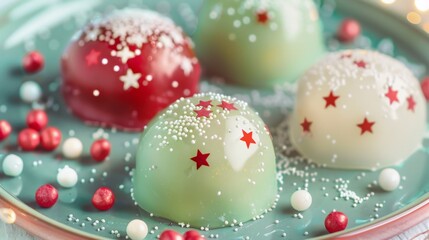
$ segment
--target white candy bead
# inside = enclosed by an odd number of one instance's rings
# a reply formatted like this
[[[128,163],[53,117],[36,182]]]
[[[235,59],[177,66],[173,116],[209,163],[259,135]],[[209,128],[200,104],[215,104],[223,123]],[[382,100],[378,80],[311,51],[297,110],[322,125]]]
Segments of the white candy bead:
[[[293,193],[291,197],[291,204],[294,209],[298,211],[304,211],[311,207],[312,201],[312,197],[310,193],[308,191],[304,190],[298,190]]]
[[[63,187],[68,188],[74,187],[76,184],[78,180],[78,176],[75,170],[66,165],[64,168],[60,169],[58,169],[57,180],[59,184]]]
[[[22,173],[23,169],[23,163],[22,159],[18,156],[13,154],[9,154],[4,158],[2,166],[4,174],[8,176],[14,177],[18,176]]]
[[[20,88],[19,90],[20,98],[25,102],[31,103],[40,99],[42,95],[42,91],[40,85],[37,83],[33,81],[28,81],[24,83],[23,83]]]
[[[7,224],[13,224],[15,222],[16,218],[16,214],[12,209],[8,208],[0,208],[0,220]]]
[[[128,223],[126,230],[128,236],[133,240],[140,240],[145,239],[148,233],[148,228],[145,222],[136,218]]]
[[[79,139],[75,138],[67,138],[69,139],[65,140],[62,146],[62,151],[63,155],[67,158],[71,158],[72,159],[77,158],[81,156],[83,150],[83,146],[81,141]]]
[[[386,168],[381,171],[379,175],[379,182],[378,180],[379,185],[383,190],[388,191],[392,191],[396,189],[399,186],[400,182],[400,175],[397,170],[396,170],[392,168]]]

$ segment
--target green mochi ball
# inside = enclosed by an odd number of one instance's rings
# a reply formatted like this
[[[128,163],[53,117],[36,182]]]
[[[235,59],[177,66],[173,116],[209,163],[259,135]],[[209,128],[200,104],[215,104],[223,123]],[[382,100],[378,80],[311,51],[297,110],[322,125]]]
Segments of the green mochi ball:
[[[133,182],[134,186],[134,197],[139,206],[148,212],[160,217],[179,223],[189,224],[194,227],[206,227],[215,228],[225,226],[226,221],[231,222],[245,222],[263,213],[274,204],[277,194],[277,186],[275,156],[270,135],[261,119],[246,103],[227,96],[212,93],[196,94],[192,98],[180,99],[171,105],[154,119],[142,135],[137,154],[137,159]]]
[[[198,57],[202,65],[206,75],[223,79],[228,83],[251,87],[265,88],[286,82],[293,82],[299,78],[303,72],[320,58],[325,51],[322,38],[321,24],[317,10],[312,0],[267,0],[263,1],[243,0],[212,0],[204,2],[199,19],[198,27],[194,37]]]

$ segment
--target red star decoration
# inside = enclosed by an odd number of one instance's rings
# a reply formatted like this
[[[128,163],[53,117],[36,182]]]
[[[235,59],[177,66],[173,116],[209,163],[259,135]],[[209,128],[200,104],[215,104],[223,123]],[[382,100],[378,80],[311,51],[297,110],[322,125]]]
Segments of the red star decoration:
[[[225,110],[229,110],[229,111],[233,110],[237,110],[237,109],[234,105],[233,103],[229,103],[225,101],[222,100],[221,104],[217,105],[219,107],[223,108]]]
[[[195,106],[199,106],[205,108],[209,108],[207,107],[212,106],[211,102],[212,102],[211,100],[205,101],[200,100],[199,102],[200,103]]]
[[[307,133],[311,132],[310,128],[312,124],[312,122],[307,120],[308,119],[304,118],[304,121],[300,124],[304,133],[307,132]]]
[[[347,58],[351,58],[352,56],[352,54],[350,53],[345,53],[343,54],[342,54],[340,58],[343,59]]]
[[[398,97],[397,98],[398,91],[394,91],[391,86],[389,86],[388,91],[385,95],[389,100],[391,106],[394,102],[399,102]]]
[[[325,97],[322,98],[326,101],[325,108],[328,108],[330,106],[336,107],[336,101],[339,97],[340,96],[335,96],[332,90],[331,90],[329,95]]]
[[[257,12],[257,21],[262,24],[266,24],[268,22],[269,18],[268,12],[265,10],[261,10]]]
[[[205,109],[207,108],[203,108],[199,110],[194,110],[195,113],[197,113],[197,117],[196,115],[197,118],[204,117],[208,117],[206,118],[210,117],[210,113],[212,113],[212,111]]]
[[[365,70],[367,63],[365,61],[361,60],[357,61],[352,62],[356,65],[356,66],[360,68],[364,68]]]
[[[416,102],[415,101],[412,95],[411,95],[406,99],[408,104],[408,105],[407,109],[413,112],[415,111]]]
[[[191,158],[189,158],[197,164],[197,170],[202,166],[208,166],[209,168],[209,163],[207,161],[208,156],[209,158],[210,153],[207,153],[203,154],[198,148],[197,153],[197,155]]]
[[[98,59],[100,54],[100,52],[96,51],[93,49],[91,49],[90,53],[87,54],[85,58],[86,60],[87,66],[96,65],[98,63]]]
[[[256,144],[256,143],[252,136],[253,135],[253,131],[247,132],[243,130],[242,129],[243,137],[240,138],[240,140],[246,143],[247,148],[249,148],[252,143],[255,144]]]
[[[362,135],[367,132],[372,133],[372,128],[375,123],[376,122],[371,122],[365,117],[363,122],[359,124],[356,125],[361,129],[361,135]]]

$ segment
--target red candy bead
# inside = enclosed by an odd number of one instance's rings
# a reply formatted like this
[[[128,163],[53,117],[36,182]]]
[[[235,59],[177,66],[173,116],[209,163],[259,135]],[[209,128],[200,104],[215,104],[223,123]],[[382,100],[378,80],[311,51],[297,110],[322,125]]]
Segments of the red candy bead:
[[[161,233],[159,240],[184,240],[181,234],[173,230],[166,230]]]
[[[33,110],[29,112],[27,116],[26,121],[28,127],[33,129],[37,131],[40,131],[47,126],[49,120],[47,115],[45,111],[41,110]]]
[[[83,28],[82,32],[76,40],[72,41],[63,54],[61,63],[62,75],[62,93],[67,104],[71,111],[84,121],[111,127],[128,130],[139,131],[159,112],[181,97],[191,96],[198,91],[198,85],[200,74],[200,65],[192,49],[192,43],[182,30],[169,19],[149,10],[133,9],[118,10],[96,23],[91,23]]]
[[[43,68],[44,64],[44,58],[42,54],[36,51],[32,51],[25,55],[22,62],[24,70],[28,73],[35,73],[39,71]]]
[[[62,136],[61,131],[54,127],[49,127],[45,129],[40,133],[41,146],[44,147],[42,148],[48,151],[51,151],[55,149],[60,145]]]
[[[340,41],[347,42],[351,42],[355,40],[360,34],[360,30],[361,31],[359,22],[353,19],[345,19],[341,24],[338,29],[337,34],[337,36]]]
[[[10,124],[5,120],[0,120],[0,141],[2,141],[6,139],[10,134],[12,130],[12,128]]]
[[[429,101],[429,77],[425,77],[421,83],[421,88],[426,100]]]
[[[92,198],[92,203],[94,206],[96,208],[101,211],[105,211],[110,209],[114,204],[115,200],[115,196],[114,194],[109,188],[105,187],[99,187],[101,188],[97,189]]]
[[[58,192],[56,188],[49,184],[47,184],[40,186],[36,191],[35,196],[36,202],[40,207],[45,208],[49,208],[53,206],[57,202],[58,196]]]
[[[190,230],[186,232],[185,232],[184,236],[183,234],[184,240],[205,240],[205,238],[201,236],[199,232],[195,230]]]
[[[103,161],[109,156],[111,148],[111,145],[109,141],[105,139],[99,139],[92,144],[90,151],[91,155],[93,159],[99,162]]]
[[[325,226],[326,230],[330,233],[332,233],[344,230],[347,226],[348,222],[348,218],[344,213],[340,212],[332,212],[326,217],[325,222]]]
[[[30,128],[26,128],[19,133],[18,138],[18,145],[25,151],[30,151],[36,149],[40,143],[40,137],[39,133],[35,130]]]

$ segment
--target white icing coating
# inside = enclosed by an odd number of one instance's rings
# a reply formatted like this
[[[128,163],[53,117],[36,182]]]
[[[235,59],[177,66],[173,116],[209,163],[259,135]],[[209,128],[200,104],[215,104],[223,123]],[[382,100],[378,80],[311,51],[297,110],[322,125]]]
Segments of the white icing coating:
[[[81,156],[83,150],[83,146],[81,141],[77,138],[72,137],[65,140],[62,146],[62,152],[64,156],[64,157],[73,159],[77,158]]]
[[[24,164],[23,165],[23,160],[18,156],[14,154],[10,154],[6,156],[3,161],[2,168],[5,175],[13,177],[17,177],[18,176],[22,173]]]
[[[421,92],[419,83],[413,75],[401,62],[380,53],[364,50],[348,50],[329,54],[320,62],[314,66],[300,79],[297,93],[295,109],[290,125],[292,142],[304,156],[315,162],[328,167],[360,169],[374,169],[399,163],[405,159],[420,146],[426,123],[426,114],[425,101]]]
[[[78,176],[75,170],[74,170],[67,165],[63,168],[58,169],[57,177],[57,181],[61,186],[66,188],[70,188],[75,186],[78,180]]]

